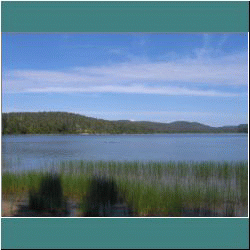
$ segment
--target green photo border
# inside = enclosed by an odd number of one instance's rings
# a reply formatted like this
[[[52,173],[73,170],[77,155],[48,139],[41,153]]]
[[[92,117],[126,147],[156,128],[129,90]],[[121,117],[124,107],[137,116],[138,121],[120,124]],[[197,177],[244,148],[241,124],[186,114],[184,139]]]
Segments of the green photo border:
[[[151,248],[155,249],[178,248],[201,248],[248,249],[249,218],[244,218],[1,218],[1,229],[2,249],[45,248],[72,248],[77,249],[92,248]],[[1,3],[1,32],[8,32],[134,32],[249,32],[248,13],[249,7],[248,2],[137,2],[14,2],[6,1]]]
[[[248,2],[159,2],[155,1],[149,2],[53,2],[11,2],[7,1],[2,3],[2,32],[248,32]]]

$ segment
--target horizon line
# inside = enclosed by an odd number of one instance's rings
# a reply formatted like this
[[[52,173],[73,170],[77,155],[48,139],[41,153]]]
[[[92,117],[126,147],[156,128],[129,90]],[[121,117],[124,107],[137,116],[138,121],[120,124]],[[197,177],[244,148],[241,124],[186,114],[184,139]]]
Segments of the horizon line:
[[[237,125],[231,125],[213,126],[209,125],[196,121],[178,120],[177,120],[170,122],[162,122],[150,120],[137,120],[123,119],[111,120],[100,118],[95,117],[91,116],[87,116],[87,115],[74,112],[62,111],[19,111],[21,112],[15,111],[11,111],[9,112],[1,112],[1,116],[2,114],[19,113],[64,113],[71,114],[75,115],[84,116],[88,118],[99,120],[109,121],[113,122],[111,121],[127,121],[136,123],[137,122],[146,122],[162,124],[170,124],[178,122],[196,123],[213,128],[232,127],[236,127],[242,125],[247,125],[248,127],[248,123],[240,123]]]

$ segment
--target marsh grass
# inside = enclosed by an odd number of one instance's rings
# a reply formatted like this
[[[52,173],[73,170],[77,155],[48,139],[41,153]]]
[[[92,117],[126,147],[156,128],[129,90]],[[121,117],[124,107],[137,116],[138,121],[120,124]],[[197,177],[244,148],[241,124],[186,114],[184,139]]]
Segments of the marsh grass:
[[[62,188],[60,176],[58,174],[46,173],[41,179],[39,188],[38,192],[33,189],[29,189],[29,208],[32,210],[38,210],[52,212],[57,212],[62,209],[66,210],[66,203],[63,196],[63,190]]]
[[[62,193],[68,199],[75,199],[81,206],[83,214],[90,216],[90,211],[96,214],[101,208],[106,208],[112,205],[120,197],[133,211],[135,216],[190,216],[194,217],[201,216],[241,216],[240,207],[247,207],[248,197],[248,167],[247,162],[161,162],[119,162],[111,161],[107,162],[101,161],[66,161],[60,163],[56,168],[60,178]],[[32,171],[27,171],[19,173],[5,172],[2,175],[2,187],[3,197],[13,194],[19,194],[27,192],[31,189],[38,193],[40,185],[46,173],[42,171],[38,172]],[[105,210],[101,213],[105,216]]]
[[[87,191],[87,195],[83,197],[82,207],[84,216],[91,217],[107,216],[110,214],[113,205],[118,202],[118,193],[116,184],[114,180],[113,179],[109,179],[97,177],[93,177],[89,182],[88,188]]]

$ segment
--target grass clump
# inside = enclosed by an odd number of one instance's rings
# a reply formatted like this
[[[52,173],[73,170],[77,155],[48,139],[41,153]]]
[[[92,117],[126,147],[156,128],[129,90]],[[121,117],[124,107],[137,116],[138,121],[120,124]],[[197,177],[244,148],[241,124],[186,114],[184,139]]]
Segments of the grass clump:
[[[90,181],[87,193],[83,200],[83,207],[84,215],[88,217],[92,217],[107,216],[109,215],[112,209],[112,207],[118,200],[118,193],[116,184],[113,179],[108,179],[97,177],[93,177]]]
[[[33,189],[29,191],[29,208],[32,210],[37,210],[41,211],[52,212],[52,213],[57,212],[60,210],[66,210],[66,204],[63,195],[63,191],[60,177],[56,174],[50,174],[48,173],[43,176],[41,180],[40,185],[38,192]]]

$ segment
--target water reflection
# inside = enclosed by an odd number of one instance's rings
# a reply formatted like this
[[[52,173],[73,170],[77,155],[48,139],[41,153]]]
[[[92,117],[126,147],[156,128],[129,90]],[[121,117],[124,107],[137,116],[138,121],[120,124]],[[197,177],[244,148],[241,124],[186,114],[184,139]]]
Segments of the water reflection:
[[[133,161],[137,160],[142,161],[235,161],[248,160],[248,153],[247,135],[243,134],[165,134],[163,135],[90,135],[87,136],[75,135],[6,135],[2,136],[2,169],[11,169],[20,170],[24,169],[45,168],[49,165],[65,160],[92,160],[97,161],[101,160],[108,161]]]

